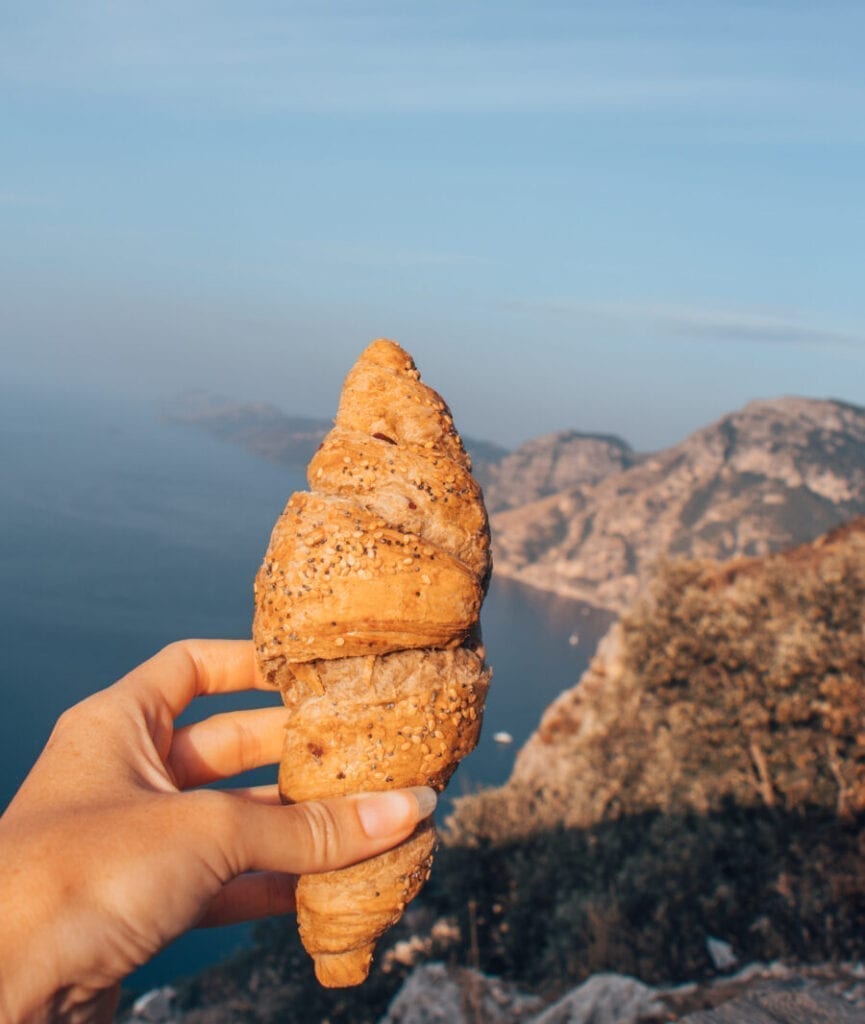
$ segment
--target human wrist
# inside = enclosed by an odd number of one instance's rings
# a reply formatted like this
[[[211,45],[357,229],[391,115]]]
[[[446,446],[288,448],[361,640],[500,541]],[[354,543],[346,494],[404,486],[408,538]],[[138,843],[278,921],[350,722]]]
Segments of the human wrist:
[[[62,973],[57,955],[54,934],[57,917],[54,896],[56,886],[46,865],[37,861],[32,863],[33,855],[27,844],[0,820],[0,864],[4,865],[0,883],[0,913],[2,920],[0,931],[0,1024],[34,1024],[51,1019],[56,996],[63,986]]]

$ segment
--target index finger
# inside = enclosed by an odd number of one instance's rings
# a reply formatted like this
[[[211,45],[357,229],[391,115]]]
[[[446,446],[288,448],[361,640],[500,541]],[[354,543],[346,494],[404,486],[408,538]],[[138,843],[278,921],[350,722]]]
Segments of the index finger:
[[[261,677],[255,662],[252,640],[227,640],[189,639],[172,643],[128,674],[121,682],[124,687],[134,690],[137,696],[161,699],[175,719],[196,696],[242,691],[248,689],[271,690],[276,689]]]

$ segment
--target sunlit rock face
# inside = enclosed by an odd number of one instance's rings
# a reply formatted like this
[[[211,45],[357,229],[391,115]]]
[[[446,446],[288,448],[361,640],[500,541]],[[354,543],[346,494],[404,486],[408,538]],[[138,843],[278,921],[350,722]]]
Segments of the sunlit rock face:
[[[620,441],[559,434],[535,441],[497,463],[493,470],[493,532],[496,572],[538,587],[621,612],[632,603],[662,558],[726,558],[763,555],[805,542],[865,511],[865,409],[832,401],[785,398],[753,402],[659,454],[637,456]],[[507,480],[508,498],[501,496]]]
[[[571,430],[554,433],[527,441],[516,450],[483,467],[479,475],[484,488],[485,500],[489,511],[493,512],[521,506],[545,497],[575,488],[591,487],[633,465],[641,459],[626,442],[615,436],[579,432]]]

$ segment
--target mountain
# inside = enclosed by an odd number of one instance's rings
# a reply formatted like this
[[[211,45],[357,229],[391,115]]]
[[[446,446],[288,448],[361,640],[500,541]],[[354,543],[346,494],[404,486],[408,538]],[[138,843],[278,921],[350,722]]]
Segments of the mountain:
[[[505,455],[485,468],[480,478],[488,511],[492,513],[529,504],[549,495],[570,489],[590,487],[636,463],[640,458],[625,441],[611,435],[563,431],[528,441],[513,452]]]
[[[492,470],[494,562],[497,573],[543,589],[617,611],[629,606],[660,560],[671,557],[720,558],[766,554],[809,539],[865,511],[865,409],[835,401],[788,397],[756,401],[693,434],[675,446],[648,456],[635,456],[623,442],[560,434],[534,443],[501,460]],[[502,498],[504,481],[510,481],[511,499]],[[570,481],[554,489],[569,471]]]
[[[162,403],[159,412],[164,421],[198,428],[226,442],[237,444],[253,454],[295,470],[304,470],[320,443],[333,425],[332,419],[289,416],[272,404],[264,402],[238,403],[204,392],[192,391]],[[507,454],[507,449],[487,441],[464,438],[464,443],[473,460],[476,473],[482,477],[486,466],[495,464]]]
[[[619,612],[631,603],[662,560],[670,557],[723,558],[764,554],[809,540],[865,510],[865,409],[835,401],[788,397],[754,402],[695,433],[671,448],[652,454],[636,454],[626,442],[612,435],[565,431],[530,440],[512,452],[489,442],[465,439],[492,518],[495,572],[535,587]],[[189,393],[163,407],[163,418],[195,427],[279,464],[303,470],[331,425],[331,420],[289,416],[268,403],[235,403],[200,393]]]

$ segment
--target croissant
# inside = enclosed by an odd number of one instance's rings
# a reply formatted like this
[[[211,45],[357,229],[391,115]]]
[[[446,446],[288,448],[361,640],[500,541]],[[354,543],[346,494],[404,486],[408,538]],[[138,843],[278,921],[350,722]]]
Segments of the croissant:
[[[427,784],[441,792],[460,761],[477,743],[490,676],[480,638],[479,613],[491,571],[489,527],[481,492],[447,406],[438,394],[423,383],[411,357],[396,342],[373,341],[346,377],[334,426],[308,466],[309,492],[294,493],[276,524],[255,583],[254,645],[261,674],[279,687],[289,713],[279,775],[280,797],[288,802]],[[349,868],[300,878],[297,890],[297,916],[302,943],[313,958],[317,979],[327,987],[355,986],[366,978],[377,938],[397,920],[428,877],[436,838],[429,818],[399,847]]]

